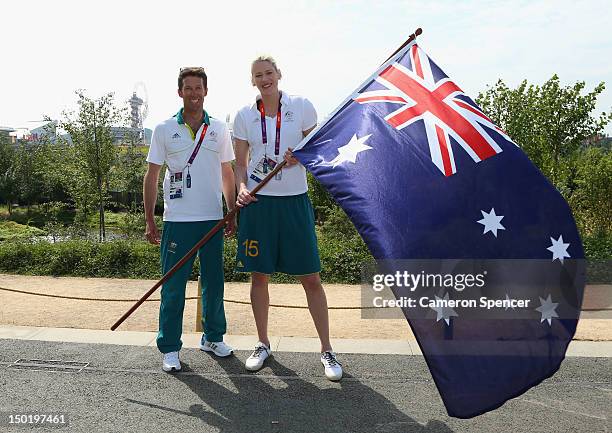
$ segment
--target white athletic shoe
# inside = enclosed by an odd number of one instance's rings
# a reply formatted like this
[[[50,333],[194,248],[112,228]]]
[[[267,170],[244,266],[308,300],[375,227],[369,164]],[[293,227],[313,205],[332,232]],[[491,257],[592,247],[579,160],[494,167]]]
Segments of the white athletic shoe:
[[[175,351],[173,352],[165,353],[163,356],[162,370],[166,372],[179,371],[181,370],[181,364],[179,358],[179,352]]]
[[[211,352],[220,357],[227,357],[233,354],[233,348],[228,345],[223,341],[217,342],[212,342],[206,341],[204,335],[200,342],[199,346],[200,350]]]
[[[262,342],[258,342],[254,350],[245,362],[245,366],[247,370],[252,371],[256,371],[262,368],[265,360],[270,356],[271,349]]]
[[[325,368],[325,375],[329,380],[333,381],[337,381],[341,379],[343,374],[342,367],[339,361],[337,360],[335,352],[326,351],[321,354],[321,362]]]

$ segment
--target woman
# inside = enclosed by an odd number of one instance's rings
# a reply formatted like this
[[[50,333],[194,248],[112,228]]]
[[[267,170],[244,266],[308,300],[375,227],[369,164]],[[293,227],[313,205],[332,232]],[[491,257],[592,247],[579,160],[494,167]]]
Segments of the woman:
[[[291,150],[316,126],[317,116],[313,105],[305,98],[286,94],[278,89],[281,73],[272,57],[262,57],[254,60],[251,67],[252,83],[260,91],[254,103],[243,108],[235,116],[234,131],[236,161],[235,174],[238,195],[237,204],[241,209],[238,241],[237,270],[251,273],[251,302],[259,339],[254,351],[245,363],[247,369],[253,371],[259,370],[271,352],[268,334],[268,319],[269,301],[268,284],[270,275],[276,271],[294,275],[300,280],[306,293],[309,309],[321,342],[321,361],[325,368],[325,376],[331,380],[341,380],[342,369],[330,344],[327,302],[320,278],[320,263],[314,225],[314,214],[307,193],[306,170],[292,155]],[[249,193],[284,157],[288,164],[254,197]]]

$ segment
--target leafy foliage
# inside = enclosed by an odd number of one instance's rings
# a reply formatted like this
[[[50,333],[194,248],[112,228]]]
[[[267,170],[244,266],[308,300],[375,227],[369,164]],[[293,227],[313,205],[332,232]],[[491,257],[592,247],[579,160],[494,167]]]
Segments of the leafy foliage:
[[[515,89],[511,89],[501,80],[478,96],[476,101],[487,115],[511,137],[527,154],[530,158],[561,192],[571,187],[573,163],[572,159],[586,140],[602,132],[612,118],[611,114],[601,113],[597,116],[592,115],[599,95],[604,91],[605,85],[601,83],[584,96],[585,82],[578,82],[571,86],[562,87],[556,74],[541,86],[529,84],[525,80]]]
[[[77,91],[78,112],[64,112],[64,118],[59,122],[59,126],[68,132],[73,145],[71,149],[71,163],[67,174],[71,177],[70,190],[77,204],[77,208],[85,214],[94,207],[99,211],[99,240],[105,240],[105,226],[104,213],[111,170],[117,158],[118,151],[114,141],[111,127],[125,123],[126,119],[126,110],[118,109],[115,105],[112,93],[107,94],[98,99],[92,99],[86,96],[84,91]]]
[[[601,148],[588,148],[580,153],[576,161],[576,187],[570,198],[570,203],[573,209],[578,224],[584,233],[597,235],[612,233],[612,151]]]

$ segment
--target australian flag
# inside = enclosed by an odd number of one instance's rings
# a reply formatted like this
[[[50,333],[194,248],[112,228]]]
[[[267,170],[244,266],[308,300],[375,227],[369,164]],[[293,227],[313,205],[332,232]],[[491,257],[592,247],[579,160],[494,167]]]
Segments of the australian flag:
[[[501,309],[498,316],[485,318],[460,309],[434,309],[434,316],[420,315],[409,308],[402,309],[416,337],[449,414],[456,417],[469,418],[497,408],[555,373],[558,369],[576,329],[584,290],[581,241],[568,205],[558,192],[503,130],[496,126],[414,41],[383,65],[303,141],[294,155],[326,188],[351,219],[377,261],[402,260],[471,260],[474,269],[487,265],[496,276],[496,289],[481,288],[479,294],[531,297],[533,302],[519,314],[512,308]],[[436,292],[435,299],[451,298],[458,292]]]

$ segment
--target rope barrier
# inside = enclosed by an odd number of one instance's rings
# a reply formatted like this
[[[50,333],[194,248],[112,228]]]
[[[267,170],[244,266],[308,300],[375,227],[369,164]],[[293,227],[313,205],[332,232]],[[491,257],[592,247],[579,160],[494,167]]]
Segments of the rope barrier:
[[[3,291],[52,298],[87,301],[108,302],[135,302],[139,300],[135,299],[124,299],[98,298],[80,297],[59,295],[40,293],[0,287],[0,291]],[[375,309],[380,307],[369,306],[367,307],[358,306],[329,306],[328,310],[352,310]],[[275,304],[270,304],[269,307],[296,309],[308,309],[308,306]],[[224,299],[224,302],[245,305],[251,305],[251,303],[247,301],[243,301],[228,299]],[[583,309],[580,311],[612,311],[612,308],[589,308],[587,309]],[[144,302],[160,302],[159,298],[154,299],[148,299]],[[199,297],[185,297],[185,300],[197,300]]]
[[[99,298],[81,297],[60,295],[40,293],[6,288],[0,287],[0,291],[44,297],[62,299],[85,301],[106,302],[135,302],[139,299],[125,299],[103,298]],[[328,309],[333,310],[350,310],[373,309],[378,307],[345,306],[339,307],[330,306]],[[307,306],[274,304],[270,304],[270,307],[296,309],[308,309]],[[247,301],[243,301],[228,299],[224,299],[224,302],[245,305],[251,305],[251,303]],[[144,302],[160,302],[159,298],[154,299],[148,299]],[[185,297],[185,300],[197,300],[199,297]]]

